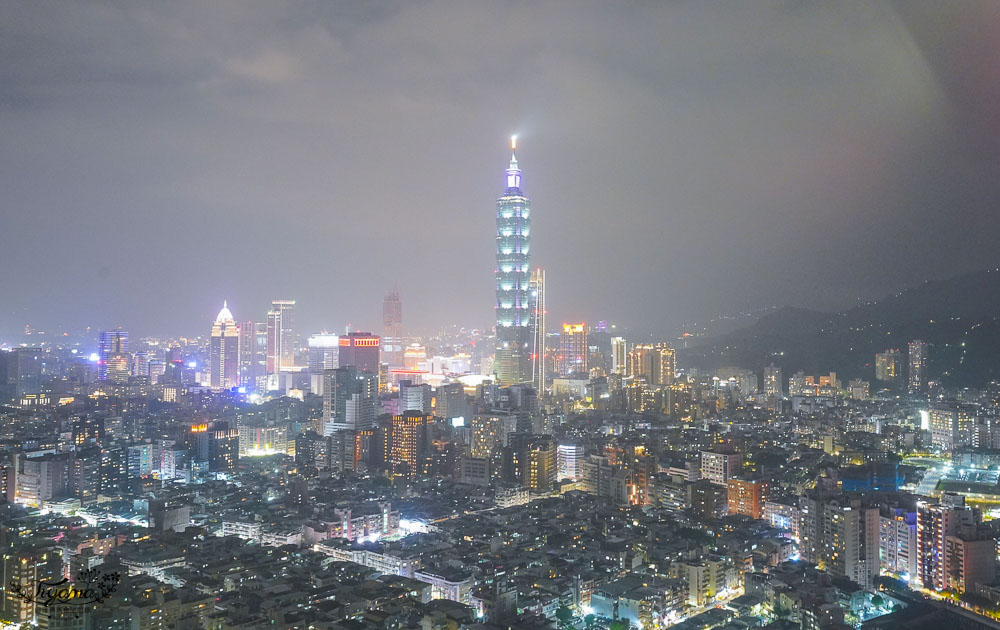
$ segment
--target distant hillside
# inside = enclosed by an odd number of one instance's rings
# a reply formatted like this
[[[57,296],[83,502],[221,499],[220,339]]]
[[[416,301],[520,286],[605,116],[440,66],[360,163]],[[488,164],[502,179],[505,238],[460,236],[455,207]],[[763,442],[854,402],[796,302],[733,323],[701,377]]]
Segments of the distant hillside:
[[[929,344],[929,376],[951,386],[977,386],[1000,377],[1000,271],[993,269],[932,282],[838,313],[825,313],[806,309],[784,308],[762,317],[755,324],[718,337],[706,339],[696,346],[678,351],[681,365],[708,369],[734,365],[759,370],[772,362],[782,367],[786,376],[799,370],[814,374],[836,371],[843,382],[851,378],[874,379],[874,354],[889,348],[899,348],[905,355],[907,341],[921,338]]]

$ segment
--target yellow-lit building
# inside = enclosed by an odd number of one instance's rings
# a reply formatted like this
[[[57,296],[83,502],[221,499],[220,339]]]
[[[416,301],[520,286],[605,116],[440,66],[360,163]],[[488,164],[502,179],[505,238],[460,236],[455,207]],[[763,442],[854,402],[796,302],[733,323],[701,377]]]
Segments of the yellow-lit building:
[[[427,425],[431,423],[433,417],[414,411],[408,411],[403,414],[393,416],[392,422],[390,446],[390,453],[391,473],[393,477],[401,477],[414,478],[421,469],[421,460],[426,450],[426,435]]]
[[[523,482],[531,490],[542,492],[552,491],[555,487],[557,467],[557,458],[556,447],[553,441],[547,438],[537,438],[529,442],[523,461]]]
[[[639,344],[632,347],[627,356],[627,362],[626,375],[638,379],[644,379],[647,384],[654,387],[673,385],[676,369],[676,357],[675,352],[667,343],[658,343],[654,344]]]
[[[560,351],[558,356],[559,366],[559,372],[564,375],[575,373],[587,373],[589,347],[588,346],[587,329],[586,324],[581,322],[576,324],[564,323],[560,337]]]

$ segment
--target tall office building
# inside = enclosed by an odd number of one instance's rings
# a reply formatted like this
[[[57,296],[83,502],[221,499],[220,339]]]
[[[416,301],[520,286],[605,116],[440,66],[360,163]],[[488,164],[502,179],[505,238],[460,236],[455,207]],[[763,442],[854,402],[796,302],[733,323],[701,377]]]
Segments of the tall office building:
[[[545,370],[546,331],[545,272],[541,269],[535,269],[531,274],[529,282],[530,316],[530,324],[532,339],[531,361],[532,369],[532,384],[540,397],[544,391],[546,375]]]
[[[587,338],[587,327],[585,323],[572,324],[564,323],[560,337],[559,368],[559,372],[564,375],[576,373],[586,373],[588,366],[588,358],[589,350]]]
[[[265,376],[266,348],[266,324],[247,321],[238,324],[239,332],[239,385],[252,389],[258,389],[257,378]]]
[[[399,381],[399,412],[416,411],[429,415],[432,410],[432,403],[433,393],[430,385],[415,383],[411,380],[405,379]]]
[[[342,430],[357,431],[371,429],[374,420],[378,393],[378,373],[365,372],[354,366],[343,366],[333,370],[327,370],[324,375],[323,406],[324,434],[329,435]]]
[[[404,348],[402,336],[402,305],[398,291],[394,288],[384,299],[382,308],[383,320],[383,332],[381,342],[382,355],[385,363],[392,367],[398,368],[403,366],[403,358]]]
[[[346,335],[340,337],[338,343],[339,350],[338,361],[338,367],[353,366],[360,370],[374,374],[379,374],[380,352],[380,337],[369,332],[351,332]]]
[[[18,399],[27,394],[37,394],[41,392],[42,380],[42,362],[43,350],[39,348],[14,348],[9,351],[0,351],[0,403],[4,403]]]
[[[444,384],[438,387],[435,394],[436,406],[436,415],[447,420],[455,418],[463,418],[463,421],[468,412],[469,408],[466,395],[462,383],[456,382]]]
[[[221,472],[234,471],[238,467],[239,453],[239,429],[226,421],[217,420],[204,424],[197,424],[192,426],[187,437],[192,463],[197,466],[212,472]],[[130,460],[129,467],[133,468]]]
[[[574,443],[564,443],[557,446],[557,475],[559,480],[565,479],[576,480],[582,478],[582,468],[585,456],[585,450],[583,445]]]
[[[308,355],[307,365],[310,374],[320,374],[329,369],[334,369],[339,366],[339,338],[337,334],[323,333],[314,334],[307,339]]]
[[[294,316],[295,300],[272,300],[271,309],[267,315],[266,373],[271,375],[294,366],[295,341],[294,324]]]
[[[532,344],[529,286],[530,282],[530,201],[521,190],[521,173],[514,152],[517,140],[511,139],[512,157],[506,173],[506,189],[497,201],[496,268],[496,340],[493,369],[499,383],[507,385],[529,382],[532,378],[531,356]]]
[[[228,389],[238,386],[240,382],[240,367],[239,363],[240,349],[240,340],[239,329],[225,301],[212,326],[210,341],[210,387]]]
[[[98,380],[104,381],[111,380],[115,382],[126,382],[129,374],[128,345],[128,333],[124,331],[100,331],[98,339]]]
[[[783,398],[783,377],[781,368],[772,364],[764,368],[764,392],[767,397],[774,398]]]
[[[149,377],[149,352],[144,350],[134,353],[131,373],[133,377],[148,379]]]
[[[927,343],[921,340],[911,340],[908,345],[908,390],[911,392],[919,392],[925,389],[927,385]]]

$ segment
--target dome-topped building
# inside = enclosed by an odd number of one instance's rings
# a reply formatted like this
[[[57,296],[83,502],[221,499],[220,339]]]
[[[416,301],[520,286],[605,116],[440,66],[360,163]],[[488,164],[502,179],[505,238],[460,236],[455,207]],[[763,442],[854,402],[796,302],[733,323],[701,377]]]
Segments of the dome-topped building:
[[[231,312],[228,308],[227,301],[224,301],[223,308],[220,310],[215,322],[217,324],[235,323],[235,320]]]
[[[214,388],[230,389],[239,385],[239,329],[226,301],[212,325],[210,344],[210,385]]]

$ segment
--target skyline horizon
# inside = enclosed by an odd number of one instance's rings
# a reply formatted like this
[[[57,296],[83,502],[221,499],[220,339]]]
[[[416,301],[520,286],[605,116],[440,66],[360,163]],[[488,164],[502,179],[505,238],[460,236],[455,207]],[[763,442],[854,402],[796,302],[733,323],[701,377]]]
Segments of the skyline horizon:
[[[746,320],[736,328],[745,328],[767,314],[786,309],[796,309],[829,314],[843,313],[852,309],[916,289],[927,283],[940,282],[993,271],[1000,271],[1000,267],[987,266],[956,274],[923,280],[879,295],[861,297],[837,309],[817,309],[806,306],[790,304],[762,306],[758,308],[717,314],[698,322],[686,322],[675,326],[674,330],[641,330],[633,328],[624,323],[602,318],[574,318],[554,320],[552,325],[546,327],[548,333],[558,332],[558,328],[564,323],[584,323],[591,325],[604,321],[634,338],[645,337],[667,341],[679,341],[685,332],[690,332],[697,327],[724,320]],[[107,326],[85,325],[44,329],[32,326],[29,321],[23,326],[30,326],[34,332],[55,333],[54,339],[64,332],[70,333],[69,339],[78,338],[89,329],[94,340],[100,331],[110,331],[121,330],[139,338],[184,338],[193,339],[209,336],[206,332],[194,334],[187,332],[151,332],[122,323]],[[351,322],[346,322],[340,327],[310,326],[307,332],[300,330],[299,334],[304,338],[310,335],[327,334],[343,335],[349,332],[370,332],[377,335],[381,335],[381,325],[376,322],[369,326],[358,326]],[[406,300],[399,294],[404,310],[403,329],[404,337],[436,335],[452,328],[491,333],[495,326],[470,326],[458,322],[444,323],[434,330],[418,329],[414,332],[409,332],[406,326]],[[18,335],[0,336],[0,345],[24,345],[25,334],[21,332],[21,342],[12,342]],[[267,305],[259,311],[265,316],[255,319],[245,319],[234,314],[237,323],[252,321],[259,324],[266,323]],[[732,328],[695,337],[709,339],[731,332]],[[286,296],[274,300],[292,300],[296,302],[296,319],[301,314],[299,298]],[[214,317],[209,317],[206,330],[210,331]],[[221,302],[226,306],[231,300],[224,298]]]

